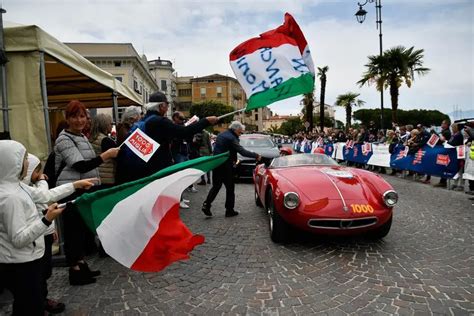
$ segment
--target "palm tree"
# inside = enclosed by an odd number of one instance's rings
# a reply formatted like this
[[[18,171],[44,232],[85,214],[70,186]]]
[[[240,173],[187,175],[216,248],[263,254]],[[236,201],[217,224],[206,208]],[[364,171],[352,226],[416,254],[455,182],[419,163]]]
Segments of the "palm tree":
[[[368,56],[370,62],[366,64],[367,70],[363,75],[362,79],[357,82],[361,87],[365,84],[375,83],[377,90],[382,92],[382,89],[390,88],[392,115],[392,121],[398,124],[397,112],[398,104],[399,89],[404,82],[410,88],[414,79],[414,74],[423,75],[428,73],[431,69],[423,67],[423,49],[417,50],[412,47],[408,49],[402,46],[397,46],[387,50],[381,55],[376,55]]]
[[[273,123],[267,130],[268,132],[273,133],[279,133],[279,127],[277,125],[273,125]]]
[[[310,93],[304,94],[304,97],[302,101],[303,101],[304,107],[303,111],[302,111],[306,118],[306,121],[309,122],[309,131],[313,131],[313,114],[314,108],[313,110],[314,95],[314,91]]]
[[[326,73],[329,69],[328,65],[323,67],[318,67],[318,73],[317,75],[320,79],[321,84],[320,99],[320,130],[323,131],[324,129],[324,114],[325,96],[326,82],[327,80]]]
[[[351,125],[352,110],[353,106],[361,106],[366,102],[356,98],[360,95],[360,94],[349,92],[348,93],[342,94],[338,96],[335,104],[338,106],[344,107],[346,111],[346,131],[348,131]]]

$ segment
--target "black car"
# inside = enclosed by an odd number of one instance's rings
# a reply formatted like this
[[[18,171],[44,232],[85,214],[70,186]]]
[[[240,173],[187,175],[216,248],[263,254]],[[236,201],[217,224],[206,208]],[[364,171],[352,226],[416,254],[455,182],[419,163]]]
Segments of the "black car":
[[[262,162],[269,162],[274,158],[279,156],[279,149],[277,145],[272,141],[271,136],[267,135],[259,134],[245,134],[240,136],[240,145],[244,147],[247,150],[258,153],[262,156]],[[252,178],[253,174],[256,164],[256,160],[253,158],[244,157],[238,154],[238,162],[236,166],[236,176],[239,178]]]

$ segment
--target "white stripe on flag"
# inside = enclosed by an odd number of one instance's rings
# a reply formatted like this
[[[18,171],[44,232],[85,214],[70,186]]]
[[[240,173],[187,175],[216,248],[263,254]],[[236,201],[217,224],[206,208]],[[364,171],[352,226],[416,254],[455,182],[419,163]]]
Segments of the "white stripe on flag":
[[[120,263],[128,267],[132,265],[140,255],[147,244],[157,231],[161,220],[171,208],[173,205],[166,205],[161,209],[159,214],[152,214],[152,210],[155,203],[159,196],[165,196],[172,197],[175,202],[179,203],[181,194],[186,188],[197,180],[204,172],[198,169],[190,168],[175,173],[163,178],[158,179],[150,183],[141,189],[115,205],[113,209],[97,228],[97,233],[105,249],[107,249],[108,254]]]
[[[260,49],[250,54],[245,55],[239,59],[230,62],[232,68],[238,80],[248,97],[254,94],[265,90],[261,82],[265,81],[265,88],[272,88],[291,78],[298,77],[305,73],[309,72],[309,69],[300,63],[303,63],[301,54],[298,47],[290,44],[284,44],[277,47],[273,47],[268,50]]]

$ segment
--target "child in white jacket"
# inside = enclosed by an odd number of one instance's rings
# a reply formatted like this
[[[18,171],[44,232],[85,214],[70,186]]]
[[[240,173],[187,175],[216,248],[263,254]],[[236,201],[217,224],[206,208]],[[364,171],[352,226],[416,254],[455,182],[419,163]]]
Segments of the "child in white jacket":
[[[94,185],[92,181],[98,179],[86,179],[66,184],[50,189],[49,188],[46,177],[41,171],[41,161],[35,156],[28,153],[28,158],[29,166],[25,178],[21,181],[28,186],[26,188],[29,192],[31,197],[35,204],[40,216],[42,216],[44,211],[48,209],[48,204],[58,201],[72,194],[77,189],[87,189]],[[48,290],[47,285],[47,281],[52,274],[52,244],[57,238],[54,221],[49,227],[44,234],[45,252],[43,258],[43,280],[42,284],[44,297],[45,309],[47,312],[55,314],[63,312],[65,308],[65,304],[47,298]]]
[[[41,285],[42,279],[42,259],[44,252],[44,234],[53,220],[64,210],[58,208],[56,203],[50,206],[44,216],[40,215],[37,210],[28,190],[20,184],[20,179],[25,177],[28,166],[27,153],[25,147],[16,141],[6,140],[0,140],[0,281],[3,286],[11,291],[14,297],[13,308],[13,315],[44,315],[44,297]]]

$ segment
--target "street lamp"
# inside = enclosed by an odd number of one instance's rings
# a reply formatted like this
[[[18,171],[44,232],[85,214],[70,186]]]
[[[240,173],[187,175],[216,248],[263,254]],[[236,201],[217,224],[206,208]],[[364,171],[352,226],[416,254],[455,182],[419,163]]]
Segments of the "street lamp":
[[[379,49],[380,57],[383,53],[382,42],[382,29],[381,10],[382,6],[381,4],[381,0],[367,0],[362,4],[358,2],[359,10],[355,14],[356,18],[359,23],[364,23],[367,11],[362,8],[368,3],[375,3],[376,11],[376,24],[379,31]],[[383,120],[383,111],[384,107],[383,96],[383,88],[382,88],[380,96],[381,103],[380,108],[381,106],[381,129],[385,128],[384,127]]]

